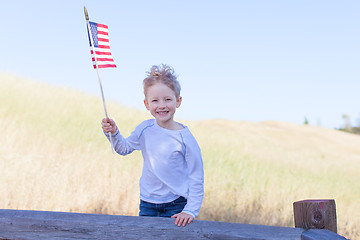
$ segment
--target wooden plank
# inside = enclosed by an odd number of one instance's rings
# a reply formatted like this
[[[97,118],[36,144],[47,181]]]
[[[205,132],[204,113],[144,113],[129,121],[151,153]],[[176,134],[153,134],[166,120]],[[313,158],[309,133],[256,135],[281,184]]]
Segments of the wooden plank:
[[[53,212],[10,210],[0,210],[0,239],[26,239],[30,240],[45,239],[142,239],[146,240],[165,239],[240,239],[244,240],[251,239],[255,240],[258,239],[299,240],[303,229],[288,228],[218,222],[206,221],[196,221],[185,227],[178,227],[173,223],[175,219],[127,216],[89,214],[69,213]]]
[[[301,240],[346,240],[346,238],[339,235],[329,230],[311,229],[306,231],[301,235]]]
[[[298,201],[293,203],[294,211],[294,217],[295,227],[310,229],[314,228],[319,229],[327,229],[337,234],[337,226],[336,211],[335,200],[331,199],[325,199],[323,200],[306,200]]]
[[[49,239],[125,239],[141,239],[145,240],[170,239],[232,239],[251,240],[301,240],[301,235],[306,230],[301,228],[279,227],[209,221],[203,221],[197,220],[185,227],[177,227],[174,223],[174,219],[145,217],[108,215],[76,213],[53,212],[20,210],[0,210],[0,239],[24,239],[28,240]]]

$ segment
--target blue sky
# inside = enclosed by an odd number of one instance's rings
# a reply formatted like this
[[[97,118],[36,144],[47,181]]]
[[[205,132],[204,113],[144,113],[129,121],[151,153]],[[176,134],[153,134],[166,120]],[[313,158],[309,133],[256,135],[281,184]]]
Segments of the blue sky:
[[[0,18],[2,25],[0,71],[61,86],[67,86],[100,96],[99,86],[96,73],[91,64],[83,7],[87,7],[91,21],[107,24],[109,28],[110,42],[113,56],[118,68],[100,70],[106,99],[116,100],[124,105],[144,110],[142,81],[151,65],[165,63],[174,67],[182,87],[183,103],[177,113],[177,118],[190,120],[209,119],[227,119],[255,122],[273,120],[303,124],[306,116],[310,124],[330,128],[338,128],[344,125],[343,114],[349,115],[353,126],[357,124],[360,118],[360,1],[350,1],[315,0],[309,1],[268,1],[214,0],[150,1],[141,0],[133,1],[69,1],[1,1]]]

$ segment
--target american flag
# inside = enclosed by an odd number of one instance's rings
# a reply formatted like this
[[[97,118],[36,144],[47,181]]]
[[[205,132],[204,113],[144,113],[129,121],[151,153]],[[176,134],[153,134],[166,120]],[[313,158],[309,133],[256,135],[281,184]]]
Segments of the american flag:
[[[108,30],[108,26],[106,25],[93,22],[89,22],[91,34],[93,41],[96,58],[98,66],[98,68],[101,68],[116,67],[113,58],[111,54],[109,41]],[[96,66],[95,59],[91,43],[89,31],[88,30],[90,48],[94,69],[96,69]]]

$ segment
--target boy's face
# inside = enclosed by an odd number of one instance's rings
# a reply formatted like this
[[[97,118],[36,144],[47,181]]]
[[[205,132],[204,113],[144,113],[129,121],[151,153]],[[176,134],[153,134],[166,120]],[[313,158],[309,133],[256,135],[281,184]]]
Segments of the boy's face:
[[[174,129],[174,124],[176,124],[173,119],[176,110],[181,104],[182,98],[176,99],[175,92],[163,83],[156,83],[147,89],[146,96],[144,103],[148,111],[149,110],[153,117],[155,117],[157,124],[162,127],[169,129]]]

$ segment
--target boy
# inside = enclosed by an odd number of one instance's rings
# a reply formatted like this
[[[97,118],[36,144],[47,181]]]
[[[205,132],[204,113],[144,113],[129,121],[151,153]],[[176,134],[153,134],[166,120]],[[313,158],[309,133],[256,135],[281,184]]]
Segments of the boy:
[[[144,103],[147,110],[149,110],[154,119],[147,120],[138,125],[128,138],[124,138],[120,133],[115,123],[112,119],[106,118],[102,120],[102,128],[105,133],[111,132],[115,151],[121,155],[125,155],[129,154],[135,150],[141,150],[144,161],[142,175],[140,179],[140,216],[155,216],[176,218],[175,224],[179,226],[185,226],[192,221],[199,214],[204,192],[203,186],[204,182],[203,164],[200,149],[194,137],[186,126],[173,120],[176,108],[180,107],[182,99],[180,95],[180,85],[175,76],[173,69],[166,65],[160,66],[153,66],[143,82],[145,98]]]

